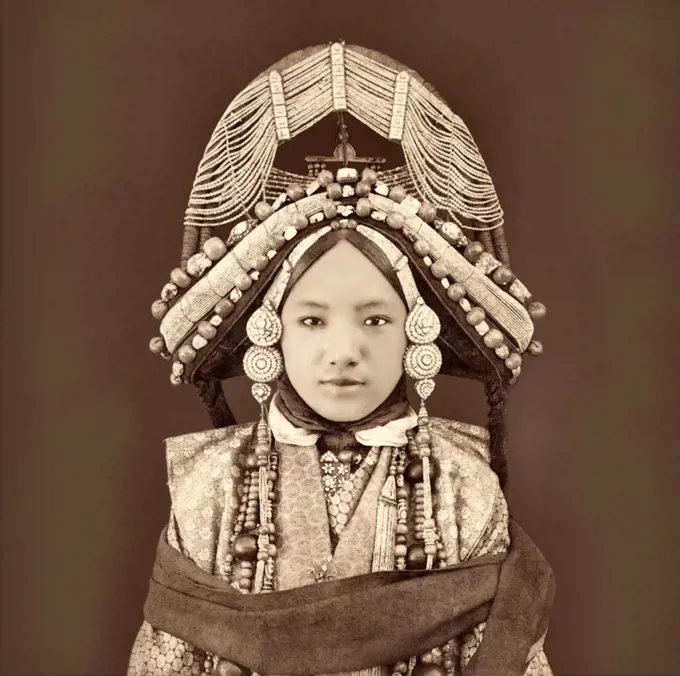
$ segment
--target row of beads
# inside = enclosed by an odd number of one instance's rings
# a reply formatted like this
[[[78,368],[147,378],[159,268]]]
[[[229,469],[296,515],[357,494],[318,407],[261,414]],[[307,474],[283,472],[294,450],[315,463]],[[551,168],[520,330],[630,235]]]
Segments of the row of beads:
[[[437,553],[440,567],[447,566],[445,550],[441,542],[432,513],[426,514],[425,484],[431,485],[437,476],[437,466],[431,455],[431,439],[428,429],[429,421],[424,408],[418,417],[418,433],[408,432],[408,463],[405,465],[406,455],[402,450],[393,456],[390,473],[396,475],[397,489],[397,521],[395,545],[395,564],[397,569],[420,569],[428,567],[428,560]],[[436,647],[420,655],[410,666],[407,662],[399,662],[391,666],[391,676],[403,676],[410,671],[417,676],[441,676],[454,673],[455,666],[450,643],[440,648]],[[414,517],[414,543],[407,547],[409,499]],[[423,461],[427,457],[427,471]],[[412,488],[409,492],[407,485]]]
[[[151,308],[152,315],[156,320],[161,320],[169,310],[171,301],[175,300],[182,290],[189,288],[193,282],[193,278],[198,278],[216,262],[223,258],[228,250],[227,243],[219,237],[212,237],[204,242],[202,251],[191,256],[187,261],[186,272],[178,267],[173,269],[170,274],[170,282],[166,283],[162,289],[159,300],[154,301]]]
[[[430,246],[425,240],[416,240],[413,244],[414,252],[420,256],[428,267],[433,277],[438,280],[446,290],[448,298],[459,306],[466,314],[466,322],[475,329],[482,338],[487,348],[493,349],[497,357],[504,360],[504,364],[512,373],[513,379],[517,378],[521,372],[522,358],[518,351],[511,352],[510,348],[505,342],[504,335],[498,328],[492,327],[484,309],[478,306],[473,306],[465,296],[465,288],[460,284],[452,281],[448,278],[447,269],[441,261],[433,261],[430,257]],[[532,341],[529,347],[529,354],[538,355],[542,351],[542,347],[538,341]],[[472,259],[467,250],[480,242],[470,243],[465,251],[466,259]]]
[[[291,224],[283,234],[274,235],[269,243],[271,247],[267,254],[256,256],[251,263],[252,271],[243,273],[235,279],[235,288],[215,305],[213,317],[199,323],[195,332],[176,351],[177,360],[173,364],[170,379],[172,384],[181,385],[186,365],[197,359],[197,351],[206,346],[210,340],[216,336],[217,328],[234,309],[234,305],[259,277],[259,273],[266,268],[269,262],[286,242],[291,240],[312,221],[317,222],[326,219],[334,219],[338,214],[337,206],[329,199],[315,218],[309,219],[302,213],[293,214]],[[279,208],[287,201],[297,201],[315,192],[322,186],[327,187],[329,196],[338,194],[335,187],[340,185],[332,182],[335,178],[330,171],[322,171],[318,180],[305,190],[300,184],[292,184],[278,199],[273,207],[266,202],[260,202],[255,205],[255,214],[260,221],[264,221],[274,213],[274,207]],[[206,260],[213,260],[208,254],[216,256],[218,249],[222,258],[229,248],[220,238],[210,238],[204,245],[204,253],[190,258],[205,264]],[[169,309],[168,303],[162,300],[157,302],[151,307],[155,318],[161,319]],[[163,354],[166,346],[162,337],[154,337],[149,344],[152,353]],[[356,227],[356,221],[349,225],[346,219],[332,221],[331,226],[334,229],[345,227]],[[252,222],[245,222],[235,227],[240,227],[239,238],[243,238],[252,227]],[[340,169],[337,175],[343,180],[353,179],[351,172],[345,171],[345,177]],[[376,181],[375,171],[365,170],[364,174],[371,180]],[[191,283],[191,278],[178,268],[172,272],[179,278],[179,272]],[[210,266],[206,265],[200,269],[200,275]],[[219,241],[224,247],[216,246],[214,240]]]
[[[429,243],[422,239],[418,239],[413,242],[413,247],[416,254],[421,257],[435,279],[439,280],[447,292],[448,297],[459,305],[466,314],[466,321],[475,328],[478,334],[484,338],[484,342],[487,347],[494,350],[497,356],[504,361],[505,365],[513,373],[513,379],[517,378],[521,372],[522,356],[517,352],[511,353],[510,348],[505,343],[503,333],[498,329],[490,326],[483,308],[473,306],[465,296],[465,289],[461,284],[451,281],[448,277],[448,271],[443,261],[433,261],[430,255],[431,251]],[[400,230],[404,227],[405,221],[403,214],[394,211],[388,215],[373,211],[370,216],[379,220],[385,220],[388,226],[396,230]],[[530,354],[537,355],[542,351],[542,347],[538,341],[532,341],[529,350]],[[475,242],[467,246],[482,245]],[[469,261],[471,257],[469,253],[465,256]]]
[[[262,520],[260,481],[263,467],[267,468],[267,501],[272,506],[276,499],[276,484],[278,477],[278,457],[271,442],[266,423],[258,424],[255,448],[244,458],[245,473],[241,489],[241,499],[231,541],[231,551],[226,558],[228,576],[232,584],[244,593],[255,591],[272,592],[274,584],[274,560],[277,554],[273,518],[270,511]],[[423,484],[436,480],[437,466],[432,457],[427,415],[423,408],[418,419],[418,433],[408,432],[408,459],[403,449],[395,449],[390,466],[390,474],[396,476],[398,508],[395,544],[396,568],[425,568],[428,555],[432,553],[422,542],[428,529],[434,531],[440,567],[446,566],[446,559],[432,514],[423,519]],[[440,676],[453,673],[454,664],[450,643],[440,648],[433,648],[420,656],[413,666],[413,673],[422,676]],[[409,495],[415,509],[415,543],[407,548]],[[254,587],[255,566],[264,559],[266,567],[265,578],[260,590]],[[392,676],[407,674],[408,670],[407,662],[400,662],[392,666]],[[429,460],[429,469],[425,474],[424,457]],[[263,535],[266,542],[266,551],[261,546]],[[411,487],[410,493],[404,481],[405,477]],[[232,666],[227,661],[217,666]]]
[[[251,263],[252,271],[239,275],[231,292],[217,303],[212,317],[199,323],[195,332],[178,349],[170,378],[173,385],[181,384],[186,365],[194,361],[198,353],[217,333],[217,328],[234,309],[234,305],[258,277],[285,242],[291,240],[310,223],[318,223],[325,219],[332,219],[331,228],[357,228],[356,220],[348,218],[335,219],[339,212],[346,217],[354,213],[359,217],[372,217],[387,224],[391,229],[400,230],[405,226],[405,217],[399,211],[386,214],[373,210],[367,195],[373,190],[399,203],[410,201],[421,219],[431,224],[456,247],[463,247],[463,254],[472,264],[485,256],[495,261],[484,249],[480,242],[469,242],[457,225],[439,221],[434,206],[412,199],[401,186],[390,188],[377,180],[377,172],[368,168],[364,169],[360,180],[356,168],[342,167],[335,174],[326,169],[305,189],[301,184],[293,184],[271,205],[263,201],[255,205],[255,214],[260,221],[264,221],[286,202],[299,200],[325,187],[329,199],[320,212],[308,218],[301,213],[294,214],[291,225],[283,234],[272,237],[271,248],[266,255],[257,256]],[[520,375],[522,359],[518,352],[511,353],[500,330],[488,325],[485,311],[479,307],[473,307],[465,297],[465,290],[461,285],[449,280],[443,262],[431,260],[429,244],[423,240],[416,240],[413,244],[415,252],[423,258],[435,278],[440,280],[450,298],[466,312],[466,319],[484,339],[485,345],[491,348],[513,374],[513,382]],[[191,270],[200,274],[227,252],[227,245],[216,237],[205,241],[203,253],[194,255]],[[490,276],[501,286],[509,284],[515,279],[510,270],[499,263]],[[541,319],[545,314],[545,305],[533,301],[527,306],[532,319]],[[163,339],[157,336],[150,343],[151,351],[168,357]],[[154,314],[157,318],[167,312],[168,302],[162,299],[154,304]],[[191,278],[177,267],[170,276],[184,284],[191,283]],[[242,238],[253,228],[253,221],[238,224],[237,239]],[[355,205],[336,205],[333,201],[354,196],[360,197]],[[542,352],[542,345],[534,339],[527,350],[536,356]]]
[[[275,487],[278,476],[278,456],[268,441],[268,430],[264,422],[258,425],[256,442],[254,450],[246,456],[244,463],[245,474],[241,489],[241,500],[231,540],[231,551],[226,558],[226,571],[233,585],[237,587],[244,593],[253,591],[255,574],[258,566],[263,569],[263,579],[259,591],[264,593],[272,591],[275,572],[274,562],[277,555],[276,538],[276,531],[273,518],[273,507],[276,497]],[[260,489],[263,478],[266,482],[264,496],[265,509],[263,510],[263,493]],[[238,564],[238,569],[234,569],[234,563]]]
[[[484,256],[495,261],[485,250],[481,242],[470,242],[456,224],[443,222],[436,218],[436,209],[432,204],[419,203],[408,196],[402,186],[396,186],[391,189],[377,181],[377,173],[371,169],[364,169],[361,179],[355,186],[340,184],[355,180],[359,175],[356,169],[344,168],[338,171],[338,182],[334,182],[334,175],[329,170],[322,171],[318,178],[318,184],[326,188],[329,198],[335,200],[357,195],[359,199],[354,207],[349,207],[345,213],[349,215],[353,211],[360,217],[377,216],[367,196],[373,188],[378,194],[385,194],[393,201],[401,203],[408,199],[417,204],[417,215],[427,223],[433,223],[439,232],[455,246],[462,247],[464,256],[470,263],[476,263]],[[517,352],[511,352],[500,330],[489,326],[483,307],[473,307],[465,297],[465,290],[462,285],[451,282],[447,277],[447,270],[443,262],[430,260],[430,246],[425,240],[415,240],[413,249],[422,257],[436,279],[440,280],[450,298],[466,312],[466,320],[484,339],[485,345],[494,351],[512,373],[514,382],[521,372],[522,356]],[[493,263],[488,267],[495,267],[491,276],[496,284],[508,287],[515,279],[513,272],[496,261],[498,267]],[[391,229],[402,230],[405,224],[405,217],[400,212],[392,212],[383,219]],[[546,312],[545,305],[534,300],[527,307],[530,317],[535,320],[543,318]],[[357,222],[353,219],[342,219],[331,223],[332,228],[356,228]],[[534,339],[527,350],[535,357],[542,353],[542,344]],[[296,191],[289,189],[289,196],[296,200],[305,195],[300,185]]]

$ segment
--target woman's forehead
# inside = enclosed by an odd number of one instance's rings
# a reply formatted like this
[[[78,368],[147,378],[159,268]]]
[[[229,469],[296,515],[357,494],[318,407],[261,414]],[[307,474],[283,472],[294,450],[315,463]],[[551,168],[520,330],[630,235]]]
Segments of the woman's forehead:
[[[322,293],[327,294],[338,294],[341,290],[344,294],[363,295],[370,294],[372,301],[376,295],[378,299],[390,297],[391,285],[383,273],[373,262],[351,243],[341,240],[316,260],[309,267],[291,289],[291,294],[297,295],[304,292],[305,295]]]
[[[356,311],[369,310],[374,310],[389,307],[400,301],[399,297],[393,298],[378,294],[368,290],[362,295],[356,295],[334,296],[316,291],[312,291],[298,297],[291,297],[290,302],[292,306],[303,308],[322,310],[332,310],[339,307],[352,306]]]

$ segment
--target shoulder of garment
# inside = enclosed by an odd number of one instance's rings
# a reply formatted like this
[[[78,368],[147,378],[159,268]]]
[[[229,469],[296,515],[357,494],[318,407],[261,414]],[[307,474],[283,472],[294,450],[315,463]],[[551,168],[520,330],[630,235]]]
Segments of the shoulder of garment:
[[[439,467],[439,475],[435,483],[435,490],[438,497],[440,522],[443,529],[448,530],[448,541],[456,539],[460,561],[485,551],[491,543],[486,540],[495,539],[506,540],[507,530],[507,505],[496,474],[490,467],[489,440],[489,431],[484,427],[441,418],[430,418],[430,429],[432,453]]]
[[[484,427],[441,418],[431,417],[430,422],[433,456],[439,465],[440,474],[434,486],[440,506],[439,513],[449,529],[455,528],[459,559],[463,560],[474,553],[484,536],[488,526],[502,514],[504,501],[497,477],[489,465],[489,432]],[[232,496],[242,474],[239,457],[246,452],[257,422],[250,422],[222,428],[205,430],[167,438],[165,444],[169,489],[173,512],[181,521],[183,516],[190,513],[196,516],[225,504],[225,498]]]

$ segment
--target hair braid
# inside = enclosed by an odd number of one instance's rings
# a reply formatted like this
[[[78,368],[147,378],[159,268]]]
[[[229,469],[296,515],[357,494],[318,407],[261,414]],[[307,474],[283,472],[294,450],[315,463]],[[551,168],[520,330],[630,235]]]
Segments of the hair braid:
[[[494,377],[490,377],[484,381],[487,400],[489,406],[488,427],[490,438],[490,466],[498,476],[501,487],[504,491],[508,477],[507,462],[505,452],[505,445],[507,434],[504,418],[505,406],[507,399],[507,389]]]
[[[194,383],[202,400],[208,411],[212,423],[215,428],[221,428],[236,424],[235,418],[225,399],[220,380],[214,377],[204,380],[199,380]]]

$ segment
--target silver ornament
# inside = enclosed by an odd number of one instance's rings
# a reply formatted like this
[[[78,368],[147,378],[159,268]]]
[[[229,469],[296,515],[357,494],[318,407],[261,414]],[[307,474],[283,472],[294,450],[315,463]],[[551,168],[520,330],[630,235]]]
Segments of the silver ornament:
[[[252,395],[257,402],[261,404],[263,403],[271,396],[272,392],[271,388],[268,384],[255,382],[252,386],[251,391]]]
[[[418,395],[423,401],[427,399],[433,392],[435,388],[435,381],[432,379],[424,379],[422,380],[418,380],[415,384],[415,389]]]
[[[249,348],[244,357],[243,363],[245,375],[250,379],[259,383],[267,383],[279,377],[283,371],[283,359],[281,353],[276,349],[272,347],[265,347],[254,345]]]
[[[408,375],[415,380],[419,380],[432,378],[439,373],[443,361],[441,352],[435,343],[422,344],[410,345],[406,351],[404,358],[404,363],[405,369]]]
[[[278,343],[282,335],[282,323],[277,313],[267,304],[263,304],[251,315],[247,322],[246,329],[248,337],[254,345],[265,347],[269,347]]]
[[[439,336],[441,328],[441,323],[439,318],[435,311],[424,303],[423,298],[419,298],[415,306],[409,313],[406,320],[405,327],[406,336],[411,343],[416,344],[424,344],[431,343]]]

